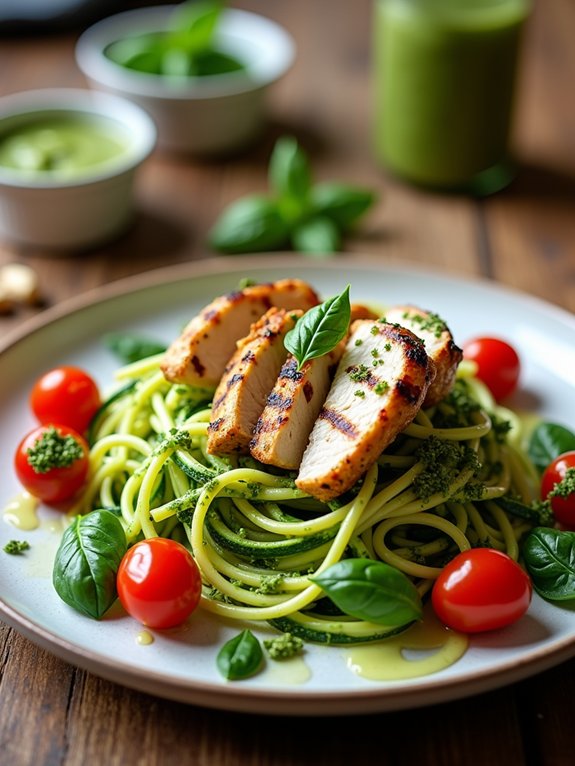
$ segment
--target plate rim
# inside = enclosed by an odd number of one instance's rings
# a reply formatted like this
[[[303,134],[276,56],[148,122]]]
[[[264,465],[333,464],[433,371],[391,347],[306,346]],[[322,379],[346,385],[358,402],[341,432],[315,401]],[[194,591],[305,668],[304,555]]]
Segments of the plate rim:
[[[90,288],[76,296],[69,297],[41,311],[23,322],[0,339],[0,355],[26,337],[52,323],[94,304],[117,298],[123,295],[198,276],[223,274],[243,267],[250,269],[263,265],[267,268],[285,265],[289,267],[299,266],[332,270],[347,266],[371,267],[384,271],[411,273],[435,279],[439,278],[485,289],[528,302],[561,321],[575,324],[575,314],[565,308],[515,287],[495,281],[483,275],[462,274],[452,269],[435,266],[431,268],[414,261],[387,258],[384,262],[379,256],[350,253],[343,253],[331,259],[318,259],[287,252],[267,252],[248,256],[220,256],[162,266],[116,279],[111,282]],[[271,263],[264,261],[273,258]]]
[[[287,715],[349,715],[415,708],[471,696],[519,681],[556,665],[575,656],[575,636],[565,636],[550,649],[544,646],[532,651],[524,658],[512,658],[491,670],[482,668],[469,671],[464,677],[429,680],[430,676],[395,689],[394,685],[348,690],[342,693],[335,691],[283,690],[235,686],[217,686],[210,682],[185,680],[180,684],[170,674],[149,669],[143,670],[84,647],[49,630],[4,601],[0,595],[0,616],[14,630],[61,659],[94,674],[138,691],[186,703],[224,710]],[[480,276],[469,276],[445,269],[431,270],[416,263],[349,254],[324,262],[293,254],[274,254],[273,263],[268,260],[271,254],[260,254],[255,256],[212,258],[151,269],[98,286],[50,307],[24,322],[0,341],[0,360],[8,350],[49,325],[82,311],[123,296],[188,279],[262,267],[267,269],[298,268],[318,269],[365,268],[396,274],[415,274],[483,288],[503,296],[513,296],[565,324],[575,327],[575,315],[538,297]]]

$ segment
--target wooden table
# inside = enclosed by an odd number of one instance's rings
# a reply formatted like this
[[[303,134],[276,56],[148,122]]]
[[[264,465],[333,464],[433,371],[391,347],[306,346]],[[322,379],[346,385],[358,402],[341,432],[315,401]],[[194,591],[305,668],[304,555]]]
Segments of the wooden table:
[[[22,261],[36,269],[49,305],[136,272],[213,255],[205,245],[206,234],[224,204],[246,192],[266,189],[266,162],[276,137],[287,132],[296,135],[311,156],[316,178],[346,180],[379,189],[382,200],[354,238],[346,243],[346,251],[376,255],[382,261],[406,261],[469,276],[477,275],[509,285],[575,312],[575,51],[572,42],[575,19],[573,0],[538,0],[528,30],[521,74],[515,145],[522,166],[516,181],[504,192],[484,200],[424,193],[393,180],[375,165],[370,147],[370,0],[294,0],[272,3],[261,0],[245,0],[233,4],[269,15],[285,25],[298,41],[299,53],[294,69],[272,90],[272,127],[258,148],[226,162],[186,160],[156,153],[143,169],[138,185],[138,215],[134,228],[119,241],[79,258],[61,253],[20,252],[0,246],[0,263]],[[345,722],[327,718],[268,718],[202,709],[141,694],[103,680],[60,661],[4,626],[0,628],[0,761],[7,766],[72,766],[76,764],[115,766],[191,763],[207,766],[296,766],[351,763],[536,766],[561,766],[575,763],[572,710],[575,687],[575,659],[521,683],[465,700],[420,710],[349,718]],[[0,40],[0,94],[46,86],[83,86],[83,79],[74,63],[75,31],[64,35]],[[17,327],[39,309],[24,309],[0,320],[2,334]]]

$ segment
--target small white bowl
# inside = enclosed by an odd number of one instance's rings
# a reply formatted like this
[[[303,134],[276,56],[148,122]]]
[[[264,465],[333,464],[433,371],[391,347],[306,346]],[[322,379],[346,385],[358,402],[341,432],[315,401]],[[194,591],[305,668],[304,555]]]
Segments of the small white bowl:
[[[158,126],[158,145],[163,149],[187,154],[204,155],[227,153],[247,145],[255,139],[265,125],[266,89],[289,69],[295,57],[295,47],[292,37],[278,24],[260,15],[234,9],[224,9],[218,25],[215,42],[219,49],[241,60],[246,67],[242,71],[208,76],[173,78],[130,70],[112,61],[104,53],[110,44],[126,37],[146,33],[162,31],[168,28],[169,18],[177,6],[161,6],[136,9],[111,16],[91,26],[79,38],[76,48],[76,61],[91,86],[130,98],[149,112]]]
[[[42,249],[83,249],[104,243],[120,233],[130,222],[133,212],[134,182],[136,171],[154,149],[157,135],[155,125],[147,113],[129,100],[108,94],[76,89],[44,89],[18,93],[0,98],[0,137],[17,129],[44,119],[79,119],[102,124],[114,131],[124,147],[117,156],[67,176],[45,171],[13,169],[0,165],[0,239],[15,245],[35,247]]]

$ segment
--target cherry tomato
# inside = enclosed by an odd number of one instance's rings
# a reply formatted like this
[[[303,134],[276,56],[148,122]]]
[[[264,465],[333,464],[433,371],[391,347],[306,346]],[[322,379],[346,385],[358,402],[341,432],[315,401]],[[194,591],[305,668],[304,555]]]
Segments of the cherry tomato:
[[[541,495],[542,499],[546,499],[555,486],[562,481],[569,468],[575,468],[575,451],[568,451],[558,456],[546,469],[543,474],[541,488]],[[556,520],[565,528],[571,530],[575,530],[575,490],[566,497],[551,497],[551,506]]]
[[[101,399],[97,385],[90,375],[81,369],[73,366],[61,366],[48,371],[36,381],[30,395],[30,406],[39,423],[57,423],[69,426],[80,433],[85,432],[92,418],[101,405]]]
[[[58,504],[73,497],[85,483],[89,467],[88,446],[83,437],[74,430],[66,426],[45,424],[34,429],[23,438],[17,448],[14,460],[16,474],[24,488],[32,495],[49,504]]]
[[[477,365],[477,377],[488,387],[496,401],[501,401],[514,392],[517,387],[520,373],[520,359],[514,348],[507,342],[498,338],[488,337],[480,337],[467,341],[463,346],[463,355],[465,359],[474,361]]]
[[[532,586],[530,578],[516,562],[506,554],[491,548],[478,548],[462,552],[446,565],[434,584],[432,592],[432,604],[438,617],[446,626],[464,633],[482,632],[504,627],[516,621],[527,611],[532,595]]]
[[[170,539],[157,537],[138,542],[128,549],[121,562],[117,576],[117,589],[121,603],[130,615],[145,625],[152,628],[170,628],[181,624],[195,609],[200,601],[201,591],[201,576],[198,566],[189,551],[182,544]]]

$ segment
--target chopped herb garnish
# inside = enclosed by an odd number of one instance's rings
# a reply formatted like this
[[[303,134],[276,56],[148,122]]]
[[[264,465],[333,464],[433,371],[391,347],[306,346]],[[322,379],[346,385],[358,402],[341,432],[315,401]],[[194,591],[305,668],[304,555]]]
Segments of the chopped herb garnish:
[[[369,380],[371,373],[368,367],[364,364],[360,364],[352,367],[348,372],[350,379],[355,382],[364,382]]]
[[[363,340],[358,338],[358,339],[355,340],[355,346],[358,347],[362,345],[363,344]]]
[[[370,330],[370,333],[374,336],[379,334],[379,331],[377,327],[376,326],[372,326]]]
[[[388,391],[389,387],[389,383],[386,381],[379,381],[374,387],[374,392],[378,395],[382,395]]]
[[[363,390],[359,389],[354,392],[355,397],[363,398],[365,397],[365,393]]]
[[[447,328],[446,324],[444,321],[438,314],[431,312],[425,315],[417,314],[410,314],[406,311],[403,316],[411,320],[413,323],[418,324],[420,329],[426,331],[430,331],[438,339]]]

